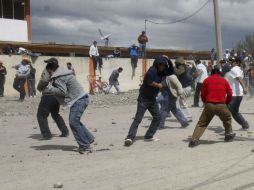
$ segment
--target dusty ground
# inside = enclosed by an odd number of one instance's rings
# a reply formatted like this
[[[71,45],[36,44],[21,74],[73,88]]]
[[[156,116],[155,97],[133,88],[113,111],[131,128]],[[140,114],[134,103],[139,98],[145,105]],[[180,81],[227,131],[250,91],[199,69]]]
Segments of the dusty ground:
[[[237,135],[236,141],[229,143],[223,143],[223,131],[219,119],[215,118],[202,138],[201,145],[193,149],[188,148],[188,138],[192,133],[202,108],[193,108],[194,122],[187,129],[181,129],[179,124],[173,118],[169,118],[166,124],[168,128],[157,132],[156,137],[161,140],[157,142],[143,142],[142,137],[151,120],[148,113],[139,128],[137,142],[129,148],[123,147],[123,142],[136,110],[136,91],[121,95],[93,96],[92,102],[82,119],[95,135],[96,139],[93,153],[86,155],[81,155],[72,151],[76,144],[72,135],[67,138],[54,137],[51,141],[41,141],[39,129],[35,118],[39,98],[25,100],[24,104],[12,100],[16,98],[0,98],[0,190],[46,190],[53,189],[53,185],[58,182],[64,183],[63,189],[70,190],[119,190],[123,189],[152,190],[162,189],[169,190],[236,190],[254,189],[254,144],[252,129],[248,132],[239,130],[240,126],[234,122],[233,127]],[[241,107],[241,111],[253,127],[254,99],[245,99]],[[50,117],[50,127],[55,135],[60,134]],[[61,110],[64,117],[67,122],[68,110]]]

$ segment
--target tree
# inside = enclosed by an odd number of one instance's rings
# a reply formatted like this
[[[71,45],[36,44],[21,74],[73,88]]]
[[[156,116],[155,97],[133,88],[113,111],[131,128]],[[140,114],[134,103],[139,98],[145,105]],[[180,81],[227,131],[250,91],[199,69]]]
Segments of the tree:
[[[244,39],[239,41],[236,46],[235,49],[238,51],[242,51],[244,50],[249,53],[254,53],[254,34],[247,34],[244,38]]]

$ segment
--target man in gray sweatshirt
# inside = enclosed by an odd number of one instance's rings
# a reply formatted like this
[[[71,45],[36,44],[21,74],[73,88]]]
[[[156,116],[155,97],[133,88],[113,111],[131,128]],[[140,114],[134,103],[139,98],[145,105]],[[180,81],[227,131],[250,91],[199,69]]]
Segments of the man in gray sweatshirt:
[[[78,82],[73,74],[70,70],[61,67],[52,60],[57,60],[54,58],[52,58],[44,61],[47,63],[46,69],[51,77],[51,83],[47,87],[47,91],[55,95],[55,96],[61,105],[70,107],[69,120],[70,127],[77,142],[79,146],[79,148],[75,150],[82,154],[86,151],[90,151],[90,146],[94,141],[94,137],[91,133],[80,120],[85,110],[89,103],[89,96],[84,90],[80,83]]]

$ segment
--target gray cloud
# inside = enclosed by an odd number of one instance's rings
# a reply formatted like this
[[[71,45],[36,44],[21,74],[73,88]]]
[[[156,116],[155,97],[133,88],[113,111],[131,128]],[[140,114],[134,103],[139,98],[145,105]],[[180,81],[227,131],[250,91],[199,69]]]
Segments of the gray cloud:
[[[46,0],[42,1],[34,0],[31,2],[33,42],[46,42],[53,41],[61,43],[90,44],[93,40],[97,40],[100,44],[104,44],[99,38],[98,28],[101,28],[105,34],[112,33],[111,42],[113,46],[128,46],[133,43],[136,43],[137,36],[144,28],[144,19],[150,19],[156,21],[171,21],[179,19],[189,15],[198,9],[207,0],[71,0]],[[147,22],[147,32],[149,39],[148,47],[152,48],[158,48],[197,49],[208,50],[215,45],[213,11],[212,0],[198,15],[184,22],[171,25],[155,25]],[[252,32],[252,21],[251,14],[254,1],[246,0],[236,1],[238,0],[220,0],[220,6],[223,40],[223,44],[224,48],[229,48],[233,45],[246,34]]]

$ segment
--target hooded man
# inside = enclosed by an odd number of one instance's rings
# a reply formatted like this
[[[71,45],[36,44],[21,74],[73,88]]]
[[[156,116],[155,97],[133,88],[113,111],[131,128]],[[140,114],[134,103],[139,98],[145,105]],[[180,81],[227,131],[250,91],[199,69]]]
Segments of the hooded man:
[[[70,107],[69,120],[70,127],[77,142],[79,146],[78,148],[74,150],[82,154],[86,151],[91,151],[90,146],[94,141],[94,137],[91,133],[80,120],[83,114],[89,103],[89,97],[87,93],[86,93],[81,85],[77,80],[73,74],[72,71],[65,68],[59,67],[60,66],[50,59],[45,61],[47,64],[46,69],[51,77],[51,83],[47,87],[48,92],[52,93],[57,99],[61,105]]]
[[[148,110],[151,114],[153,118],[149,128],[148,129],[144,137],[144,140],[149,141],[154,141],[158,140],[153,137],[156,132],[160,122],[160,116],[158,104],[156,102],[156,97],[162,87],[161,83],[164,75],[163,73],[164,71],[168,66],[168,59],[162,56],[158,56],[160,57],[155,58],[153,66],[151,66],[145,75],[144,80],[140,88],[139,93],[137,109],[135,117],[132,123],[127,136],[125,140],[125,146],[129,146],[132,145],[135,139],[137,132],[138,127],[142,120],[146,111]]]

